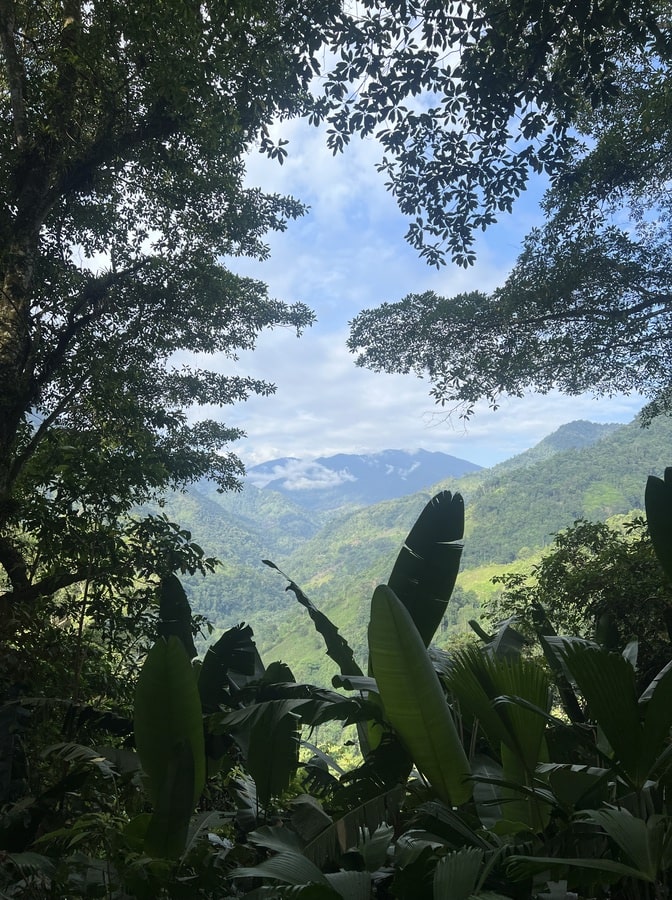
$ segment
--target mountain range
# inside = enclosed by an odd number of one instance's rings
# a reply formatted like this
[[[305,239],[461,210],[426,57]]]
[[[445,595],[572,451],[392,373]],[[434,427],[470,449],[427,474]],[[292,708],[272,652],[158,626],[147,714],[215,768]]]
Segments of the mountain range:
[[[481,470],[480,465],[440,452],[419,451],[387,450],[373,454],[341,454],[313,459],[284,458],[272,460],[249,468],[246,475],[246,482],[260,488],[276,491],[304,508],[314,510],[334,510],[349,506],[364,506],[420,491],[442,479],[458,477]]]
[[[551,541],[553,534],[580,518],[602,519],[642,509],[647,474],[661,475],[672,460],[672,419],[658,418],[645,430],[635,421],[627,425],[599,425],[587,422],[568,423],[526,452],[496,466],[441,478],[412,493],[407,490],[409,470],[417,454],[389,451],[395,464],[387,475],[380,464],[372,468],[398,495],[369,505],[353,500],[352,485],[366,481],[358,469],[349,470],[357,480],[306,488],[310,493],[325,489],[328,500],[299,503],[303,489],[274,490],[270,484],[282,476],[267,469],[263,477],[271,476],[263,488],[248,481],[239,494],[218,494],[213,485],[203,482],[186,494],[169,497],[165,511],[190,531],[206,552],[223,560],[220,572],[205,579],[190,579],[187,584],[194,611],[208,615],[218,630],[244,620],[252,624],[264,659],[283,658],[303,677],[311,678],[316,664],[325,679],[331,670],[309,619],[285,589],[287,583],[278,572],[263,565],[261,559],[270,559],[302,586],[317,605],[330,615],[352,644],[364,654],[368,601],[375,584],[386,580],[402,542],[426,501],[440,489],[461,492],[466,502],[464,566],[447,619],[449,629],[461,629],[466,619],[478,613],[481,597],[474,584],[488,584],[491,574],[526,565]],[[352,464],[336,456],[333,464],[339,472]]]

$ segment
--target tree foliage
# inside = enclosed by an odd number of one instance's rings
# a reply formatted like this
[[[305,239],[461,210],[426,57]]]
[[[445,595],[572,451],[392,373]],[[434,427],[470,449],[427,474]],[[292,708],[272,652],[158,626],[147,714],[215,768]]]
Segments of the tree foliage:
[[[315,22],[306,23],[299,11],[272,4],[168,4],[159,10],[148,4],[9,3],[0,11],[1,70],[0,223],[0,557],[11,607],[94,577],[103,583],[144,569],[124,569],[128,510],[166,489],[209,475],[223,487],[234,487],[242,465],[222,448],[241,433],[218,420],[187,413],[191,406],[221,407],[274,386],[242,375],[223,376],[207,361],[252,347],[259,330],[268,326],[305,327],[313,316],[305,306],[272,300],[261,282],[235,275],[222,261],[239,254],[265,257],[264,234],[303,212],[293,199],[267,195],[244,185],[244,155],[275,115],[300,112],[311,69],[308,59],[314,49]]]
[[[496,406],[501,395],[521,396],[528,389],[544,393],[556,388],[572,396],[587,391],[600,395],[637,390],[650,400],[646,418],[668,409],[670,400],[670,344],[672,265],[670,242],[672,151],[670,131],[670,99],[669,50],[659,43],[655,51],[642,46],[613,61],[614,96],[595,110],[585,103],[574,109],[574,124],[583,144],[577,145],[571,162],[554,182],[543,203],[546,222],[528,235],[516,264],[504,284],[489,295],[477,290],[445,299],[427,291],[361,313],[354,321],[348,346],[359,354],[358,362],[379,371],[416,371],[430,378],[433,396],[443,404],[457,404],[468,416],[481,398]]]
[[[337,152],[355,133],[376,135],[383,147],[381,170],[402,211],[412,219],[407,237],[430,263],[441,263],[448,255],[464,266],[474,261],[474,233],[491,225],[502,212],[510,211],[533,171],[557,175],[571,159],[576,144],[569,131],[581,109],[606,105],[620,92],[617,59],[645,49],[667,59],[670,51],[666,4],[654,2],[595,4],[527,1],[444,4],[415,0],[401,3],[366,0],[349,19],[335,43],[341,58],[327,75],[324,100],[331,146]]]
[[[530,629],[536,625],[540,608],[546,613],[557,633],[580,635],[592,640],[598,633],[611,649],[622,648],[629,641],[638,640],[638,667],[642,681],[648,683],[669,659],[672,636],[672,589],[664,576],[643,520],[637,518],[626,524],[626,531],[620,531],[602,522],[577,521],[573,527],[557,534],[553,545],[529,576],[518,573],[495,577],[494,581],[502,586],[501,593],[487,600],[486,616],[492,623],[513,616]]]

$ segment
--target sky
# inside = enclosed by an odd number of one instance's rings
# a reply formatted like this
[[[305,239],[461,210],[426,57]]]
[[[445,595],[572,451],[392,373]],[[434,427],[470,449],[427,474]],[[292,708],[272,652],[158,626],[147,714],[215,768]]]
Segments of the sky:
[[[356,138],[343,154],[335,157],[327,149],[323,133],[298,120],[281,125],[289,154],[283,166],[254,152],[248,160],[248,182],[267,191],[290,194],[310,206],[308,213],[282,233],[269,234],[270,258],[264,261],[234,260],[232,269],[267,282],[270,295],[286,302],[303,301],[313,309],[318,321],[299,338],[289,329],[263,332],[254,351],[241,353],[236,362],[221,358],[202,361],[219,371],[268,379],[278,387],[275,394],[219,410],[200,410],[246,431],[247,437],[230,446],[247,466],[282,457],[313,458],[341,453],[374,453],[385,449],[438,450],[488,467],[527,449],[566,422],[582,418],[598,422],[630,422],[644,402],[640,397],[599,398],[530,395],[520,399],[505,399],[496,412],[480,405],[468,423],[436,406],[429,394],[430,384],[416,376],[374,373],[355,366],[355,358],[347,349],[348,324],[360,310],[403,298],[407,293],[432,290],[443,297],[475,289],[487,291],[502,283],[514,262],[526,232],[541,220],[538,204],[544,185],[537,181],[508,216],[478,239],[478,263],[466,270],[451,264],[438,270],[427,266],[404,240],[407,223],[384,186],[384,177],[374,170],[381,150],[375,141]]]

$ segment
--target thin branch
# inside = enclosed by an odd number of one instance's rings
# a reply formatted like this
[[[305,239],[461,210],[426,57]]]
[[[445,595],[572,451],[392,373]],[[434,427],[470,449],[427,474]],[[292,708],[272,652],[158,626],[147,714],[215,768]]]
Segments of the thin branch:
[[[84,287],[77,301],[68,313],[65,325],[58,337],[55,347],[47,354],[40,373],[36,378],[36,385],[41,388],[48,382],[59,367],[72,340],[88,325],[103,314],[107,310],[104,301],[113,287],[128,280],[152,262],[151,257],[144,257],[121,271],[113,271],[91,279]]]
[[[11,466],[9,476],[9,483],[13,484],[25,465],[35,452],[37,448],[47,434],[52,424],[64,410],[72,398],[77,395],[89,376],[85,374],[77,380],[70,391],[65,394],[50,413],[44,418],[26,446],[14,459]]]

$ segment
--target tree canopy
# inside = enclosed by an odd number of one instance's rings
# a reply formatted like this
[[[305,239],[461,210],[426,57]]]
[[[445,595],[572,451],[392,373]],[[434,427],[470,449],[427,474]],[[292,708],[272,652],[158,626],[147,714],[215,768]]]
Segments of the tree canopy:
[[[434,398],[443,403],[459,405],[468,415],[477,401],[485,398],[494,406],[503,394],[519,396],[529,389],[544,393],[555,388],[572,395],[592,390],[597,396],[637,390],[650,400],[647,417],[670,408],[672,377],[670,335],[672,308],[672,259],[670,251],[672,148],[671,137],[669,52],[641,49],[617,60],[614,97],[599,108],[577,107],[574,124],[583,142],[571,164],[558,177],[544,200],[545,223],[527,236],[520,257],[503,285],[490,294],[476,291],[444,299],[425,292],[362,313],[353,323],[349,344],[359,354],[358,363],[380,371],[415,371],[430,377]]]

